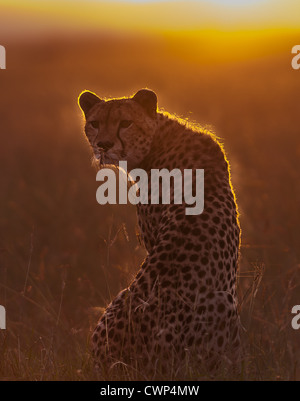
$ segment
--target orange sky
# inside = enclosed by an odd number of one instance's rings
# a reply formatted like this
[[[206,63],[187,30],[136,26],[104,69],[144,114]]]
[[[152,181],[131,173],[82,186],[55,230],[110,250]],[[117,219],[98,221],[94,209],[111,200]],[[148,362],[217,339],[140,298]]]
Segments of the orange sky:
[[[30,1],[22,0],[0,0],[0,36],[33,34],[41,31],[62,30],[76,30],[77,32],[93,30],[134,31],[138,30],[145,31],[171,31],[212,29],[231,30],[272,28],[289,29],[300,29],[300,0],[262,0],[256,4],[242,7],[218,5],[213,1],[158,1],[141,4],[129,2],[107,1],[51,0]]]

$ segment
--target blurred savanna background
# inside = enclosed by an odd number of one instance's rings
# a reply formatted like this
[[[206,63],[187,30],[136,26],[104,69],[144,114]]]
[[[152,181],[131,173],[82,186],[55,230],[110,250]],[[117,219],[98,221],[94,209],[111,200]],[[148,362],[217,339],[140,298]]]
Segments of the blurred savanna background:
[[[300,44],[300,3],[296,0],[196,1],[8,1],[0,0],[0,44],[6,48],[6,70],[0,70],[0,184],[0,304],[6,307],[8,329],[0,331],[0,380],[95,380],[89,350],[90,336],[103,307],[131,281],[146,253],[138,238],[134,205],[97,205],[95,171],[91,164],[91,154],[83,133],[83,121],[76,99],[82,90],[89,89],[106,98],[128,96],[145,87],[153,89],[158,95],[159,107],[210,128],[224,145],[231,164],[231,173],[239,207],[242,236],[239,277],[239,297],[244,333],[245,355],[241,380],[300,380],[300,332],[291,328],[292,307],[300,303],[300,101],[300,70],[291,69],[292,47]]]

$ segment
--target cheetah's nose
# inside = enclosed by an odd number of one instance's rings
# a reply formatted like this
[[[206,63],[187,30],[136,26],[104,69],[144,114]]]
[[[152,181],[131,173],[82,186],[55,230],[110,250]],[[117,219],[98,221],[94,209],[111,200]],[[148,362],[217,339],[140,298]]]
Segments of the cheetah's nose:
[[[111,142],[99,142],[98,141],[97,146],[105,151],[109,150],[113,145],[113,143]]]

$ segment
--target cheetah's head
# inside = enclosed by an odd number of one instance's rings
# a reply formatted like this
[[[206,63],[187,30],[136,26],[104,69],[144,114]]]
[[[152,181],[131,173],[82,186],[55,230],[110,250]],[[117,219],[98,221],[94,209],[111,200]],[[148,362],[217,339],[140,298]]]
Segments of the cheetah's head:
[[[138,166],[150,151],[151,143],[157,127],[157,98],[155,93],[146,89],[141,89],[132,98],[114,99],[106,101],[101,99],[93,93],[89,91],[85,91],[81,93],[78,100],[85,117],[86,122],[85,127],[85,132],[94,153],[95,158],[99,161],[100,166],[105,165],[117,165],[121,160],[126,161],[130,170]]]

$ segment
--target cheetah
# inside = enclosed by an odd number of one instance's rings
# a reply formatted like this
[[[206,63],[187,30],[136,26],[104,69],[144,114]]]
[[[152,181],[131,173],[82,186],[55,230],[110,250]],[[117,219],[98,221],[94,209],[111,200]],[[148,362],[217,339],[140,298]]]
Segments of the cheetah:
[[[80,94],[78,101],[85,118],[85,133],[100,167],[107,165],[117,165],[119,161],[126,161],[129,169],[142,168],[148,173],[152,169],[204,169],[204,211],[198,215],[185,215],[185,204],[137,204],[138,222],[143,242],[147,251],[147,255],[132,283],[115,297],[105,310],[92,335],[93,356],[98,370],[122,364],[139,372],[143,379],[163,378],[184,378],[190,366],[199,367],[209,372],[214,370],[224,361],[232,365],[238,361],[240,353],[240,325],[236,287],[236,281],[240,239],[240,229],[236,202],[230,179],[229,165],[224,152],[214,135],[158,109],[156,93],[144,88],[131,97],[127,98],[104,100],[88,90]]]

